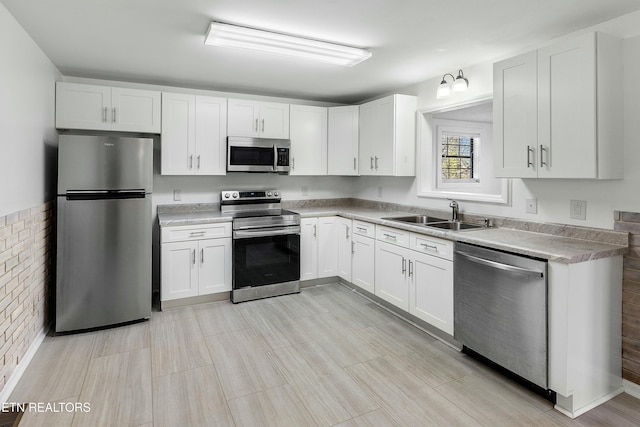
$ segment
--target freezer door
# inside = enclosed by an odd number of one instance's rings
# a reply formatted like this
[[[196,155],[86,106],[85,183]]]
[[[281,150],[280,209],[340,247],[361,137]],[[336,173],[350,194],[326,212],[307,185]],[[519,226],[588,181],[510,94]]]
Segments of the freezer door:
[[[147,193],[152,193],[153,171],[153,140],[149,138],[141,138],[106,136],[66,135],[62,135],[59,142],[58,165],[58,195],[63,195],[72,190],[96,190],[129,189],[142,190]]]
[[[152,218],[150,194],[136,198],[113,199],[95,199],[58,197],[58,219],[56,310],[56,332],[77,330],[110,325],[150,317],[152,297],[151,283],[152,267]]]

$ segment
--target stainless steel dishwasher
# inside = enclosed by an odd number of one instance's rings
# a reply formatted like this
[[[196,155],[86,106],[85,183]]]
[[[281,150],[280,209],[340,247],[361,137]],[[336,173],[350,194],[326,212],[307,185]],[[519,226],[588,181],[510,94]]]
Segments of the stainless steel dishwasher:
[[[463,243],[456,243],[454,254],[454,338],[466,347],[536,385],[547,390],[547,262]]]

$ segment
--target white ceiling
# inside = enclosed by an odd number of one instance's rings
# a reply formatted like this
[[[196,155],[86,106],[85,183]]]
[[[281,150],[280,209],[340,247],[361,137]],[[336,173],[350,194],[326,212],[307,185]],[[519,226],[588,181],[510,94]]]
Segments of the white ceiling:
[[[299,98],[312,100],[354,103],[481,62],[488,61],[639,9],[639,0],[457,0],[453,1],[415,0],[0,0],[37,43],[64,75]],[[351,68],[323,64],[290,58],[204,45],[204,35],[212,19],[368,48],[374,54],[371,59]]]

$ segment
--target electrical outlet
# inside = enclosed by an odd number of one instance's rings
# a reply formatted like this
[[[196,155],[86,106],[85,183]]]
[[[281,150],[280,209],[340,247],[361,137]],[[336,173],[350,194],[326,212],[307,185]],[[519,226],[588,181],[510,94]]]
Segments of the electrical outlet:
[[[533,198],[534,199],[526,199],[526,213],[535,214],[537,214],[537,199]]]
[[[582,220],[586,220],[586,214],[587,202],[578,200],[570,200],[570,218]]]
[[[180,201],[182,200],[182,196],[181,191],[180,189],[177,189],[173,191],[173,200],[176,201]]]
[[[308,194],[308,187],[306,186],[302,186],[301,189],[301,195],[303,196],[307,196]]]
[[[381,187],[377,187],[377,189],[378,197],[381,198],[383,194],[383,187],[379,186]]]

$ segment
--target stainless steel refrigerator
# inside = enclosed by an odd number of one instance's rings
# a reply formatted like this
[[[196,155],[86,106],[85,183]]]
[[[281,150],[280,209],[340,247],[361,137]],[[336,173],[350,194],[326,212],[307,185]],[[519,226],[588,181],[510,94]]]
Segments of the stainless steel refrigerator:
[[[58,167],[57,230],[56,332],[72,331],[111,325],[150,317],[152,296],[152,210],[151,197],[153,177],[153,140],[148,138],[72,135],[62,135],[59,142]]]

